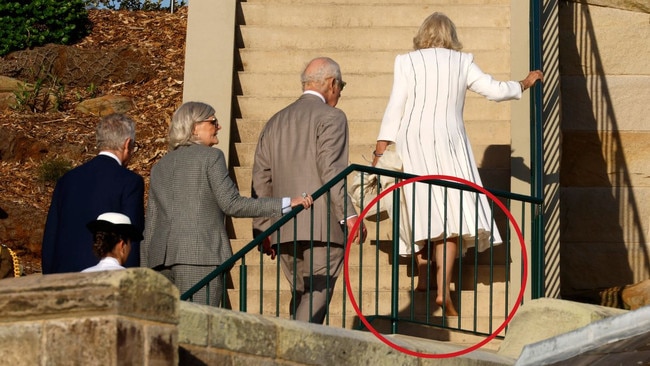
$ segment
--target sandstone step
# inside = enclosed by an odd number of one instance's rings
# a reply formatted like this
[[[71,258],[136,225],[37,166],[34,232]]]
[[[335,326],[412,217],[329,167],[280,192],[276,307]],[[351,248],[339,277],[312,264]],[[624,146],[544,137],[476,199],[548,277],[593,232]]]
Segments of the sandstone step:
[[[462,291],[460,303],[455,292],[451,292],[458,311],[463,315],[459,318],[449,318],[449,326],[458,326],[458,321],[465,327],[472,326],[481,319],[480,326],[485,330],[494,330],[505,320],[506,316],[512,309],[511,304],[506,309],[505,298],[502,294],[492,295]],[[442,317],[442,309],[435,302],[435,294],[428,295],[428,302],[426,294],[420,293],[413,295],[408,291],[401,291],[398,295],[398,316],[402,319],[408,319],[432,323],[436,317]],[[268,314],[278,314],[288,318],[291,295],[291,290],[285,290],[278,292],[271,290],[262,291],[249,289],[246,294],[245,307],[247,312]],[[375,315],[388,316],[391,312],[391,295],[389,291],[364,291],[354,293],[354,301],[362,314],[367,317]],[[357,315],[347,292],[344,291],[345,284],[341,281],[336,284],[334,293],[331,299],[329,313],[335,316],[344,314],[348,317],[353,317]],[[229,301],[233,309],[237,310],[241,309],[239,292],[236,288],[229,290]],[[451,320],[457,323],[452,325]]]
[[[365,242],[361,245],[357,244],[353,244],[349,251],[350,258],[358,258],[360,252],[363,252],[363,263],[368,264],[374,261],[374,256],[378,254],[380,258],[380,264],[385,265],[391,264],[390,255],[392,255],[392,235],[390,230],[392,226],[391,220],[387,219],[379,222],[379,233],[377,233],[377,223],[369,220],[364,220],[364,223],[367,227],[367,236]],[[252,219],[248,218],[233,218],[233,226],[237,226],[239,232],[249,235],[242,235],[236,238],[231,239],[231,244],[234,251],[238,251],[246,245],[252,240]],[[490,249],[478,254],[477,259],[479,265],[486,265],[491,263],[502,264],[506,263],[505,245],[496,245],[491,253]],[[464,257],[462,261],[463,265],[474,265],[474,249],[470,249]],[[400,265],[411,265],[411,256],[406,257],[400,257],[399,261]]]
[[[323,54],[327,54],[327,50],[346,50],[351,52],[373,50],[388,50],[403,49],[411,46],[413,37],[419,25],[411,27],[389,27],[353,28],[309,27],[301,28],[299,33],[295,27],[281,27],[241,26],[241,32],[245,48],[293,50],[319,50]],[[465,49],[473,50],[502,49],[507,49],[510,41],[510,34],[507,28],[476,27],[478,28],[462,28],[457,31]],[[368,42],[371,38],[375,42]],[[300,33],[300,37],[295,36]]]
[[[455,345],[461,345],[466,347],[470,347],[484,341],[487,337],[483,335],[475,335],[460,331],[432,326],[418,325],[420,324],[405,322],[399,322],[397,330],[397,334],[391,335],[390,321],[382,319],[376,319],[371,324],[377,331],[381,331],[388,339],[395,338],[410,338],[414,337],[435,340],[441,342],[449,342]],[[483,350],[488,350],[497,352],[502,342],[502,338],[495,337],[480,348]],[[504,337],[503,331],[499,336]]]
[[[257,144],[258,139],[259,135],[267,121],[266,119],[248,119],[236,118],[233,128],[236,132],[234,134],[236,143],[248,143]]]
[[[234,174],[230,176],[239,189],[241,195],[250,197],[250,187],[252,180],[252,166],[240,167],[235,165],[230,167]]]
[[[237,186],[242,196],[250,196],[250,190],[252,179],[252,165],[246,166],[238,166],[237,164],[233,164],[230,169],[235,173],[231,176],[234,182]],[[374,148],[374,144],[365,144],[361,145],[350,145],[350,163],[353,163],[363,165],[370,165],[369,158],[371,155]]]
[[[350,248],[349,255],[349,266],[370,266],[377,263],[382,267],[388,268],[392,264],[391,253],[391,243],[390,238],[380,241],[378,246],[376,241],[370,237],[361,245],[355,244]],[[489,279],[489,266],[492,264],[497,272],[492,273],[494,281],[505,281],[505,275],[498,266],[504,266],[508,261],[505,253],[506,249],[506,245],[497,245],[491,253],[489,249],[477,255],[475,260],[475,254],[470,250],[462,259],[462,266],[465,268],[472,268],[477,267],[479,272],[478,276],[481,281]],[[418,273],[410,268],[414,266],[413,258],[410,256],[399,257],[399,266],[406,268],[402,270],[405,276],[411,276],[411,273]],[[250,238],[231,239],[232,248],[235,253],[237,252],[252,241],[252,237]],[[266,256],[264,258],[264,265],[275,263]],[[259,263],[259,258],[253,258],[249,264],[255,264]],[[463,272],[462,276],[468,278],[474,274]],[[376,235],[373,232],[369,235]]]
[[[384,211],[380,217],[387,217],[376,223],[376,215],[366,215],[364,222],[367,232],[367,238],[363,245],[364,251],[364,261],[370,260],[368,255],[379,248],[380,252],[388,258],[388,254],[392,253],[391,245],[392,241],[392,222]],[[253,239],[252,232],[252,218],[237,218],[233,217],[229,218],[228,227],[233,249],[236,251],[246,245]],[[505,246],[501,245],[497,245],[494,249],[492,260],[499,264],[505,263],[506,256],[504,252]],[[479,264],[488,264],[490,252],[486,251],[478,254]],[[502,228],[506,226],[505,219],[501,215],[497,215],[497,224]],[[473,263],[473,253],[471,249],[463,259],[468,263]],[[356,243],[351,250],[351,255],[356,255],[360,247]],[[355,208],[356,212],[361,213],[361,208]],[[505,233],[505,229],[501,229],[501,233]],[[366,201],[366,207],[370,202]],[[291,230],[290,227],[284,230]],[[381,263],[389,264],[386,261]]]
[[[392,286],[392,259],[385,248],[378,252],[375,245],[353,245],[348,252],[348,274],[353,288],[389,290]],[[459,288],[470,291],[486,292],[505,291],[506,270],[502,260],[493,260],[491,267],[488,261],[477,261],[477,266],[470,253],[462,259],[462,268],[459,279],[458,268],[454,269],[452,280],[452,288]],[[246,281],[255,287],[259,285],[261,273],[265,289],[275,288],[277,283],[276,279],[283,276],[279,269],[277,260],[272,260],[266,255],[261,256],[258,250],[254,249],[245,256],[247,278]],[[419,273],[413,257],[399,257],[398,268],[398,285],[400,289],[409,290],[418,283]],[[241,260],[230,270],[233,281],[240,283]],[[429,274],[431,284],[435,286],[435,267],[431,266]],[[236,254],[243,245],[234,244],[233,249]],[[241,242],[249,243],[245,240],[233,240],[234,243]],[[359,274],[363,275],[360,283]]]
[[[266,263],[262,268],[259,264],[259,254],[247,258],[245,270],[247,275],[245,280],[251,290],[259,290],[260,286],[266,290],[276,289],[279,282],[281,290],[288,289],[284,275],[277,261]],[[348,265],[348,273],[350,280],[351,288],[356,289],[363,287],[365,291],[386,291],[392,288],[390,267],[382,267],[378,272],[375,267],[353,265]],[[501,276],[494,276],[491,285],[487,282],[490,278],[484,274],[478,274],[478,283],[474,284],[473,269],[464,267],[462,282],[463,291],[482,293],[503,293],[505,289],[505,283]],[[411,291],[417,283],[417,279],[414,278],[411,269],[406,266],[400,267],[398,288],[402,291]],[[233,283],[239,288],[241,267],[238,263],[231,269],[230,274]],[[496,267],[495,272],[504,272],[503,267]],[[457,287],[458,279],[454,278],[453,288]],[[265,256],[264,263],[270,258]],[[360,283],[359,275],[363,276]],[[340,278],[344,278],[343,271]]]
[[[335,6],[323,6],[323,4],[297,3],[288,4],[244,2],[242,8],[247,26],[254,25],[302,27],[331,27],[335,28],[382,27],[419,26],[426,17],[435,11],[443,12],[453,19],[458,28],[469,27],[506,27],[509,23],[510,7],[505,5],[483,5],[480,12],[473,11],[477,8],[474,4],[388,4],[384,5],[348,3]],[[315,18],[312,14],[319,14]]]
[[[382,119],[387,99],[364,97],[347,97],[343,96],[340,100],[337,106],[346,113],[349,123],[351,124],[357,121],[374,121],[379,123]],[[295,101],[296,97],[270,97],[248,96],[238,96],[237,99],[242,113],[242,117],[248,119],[264,120],[269,118],[276,112]],[[465,118],[469,120],[479,120],[484,119],[487,115],[490,120],[509,120],[510,116],[510,105],[507,103],[497,103],[481,98],[472,96],[470,92],[464,111]]]
[[[280,97],[293,99],[291,102],[299,97],[302,92],[299,77],[300,69],[292,73],[278,73],[274,74],[245,72],[240,72],[239,76],[242,87],[243,96],[252,97]],[[347,84],[342,94],[342,100],[353,98],[375,98],[376,108],[383,110],[388,101],[393,81],[393,75],[392,70],[389,72],[369,74],[349,73],[344,72],[343,77]],[[509,75],[503,74],[492,74],[494,78],[505,80],[509,79]],[[267,110],[268,116],[262,120],[267,120],[279,110]],[[469,91],[468,98],[475,99],[484,99]],[[274,88],[268,88],[271,84]],[[345,66],[341,65],[343,71]]]
[[[266,97],[286,97],[296,99],[302,94],[300,79],[300,75],[301,69],[297,68],[291,72],[270,74],[266,73],[240,72],[239,76],[242,86],[243,95],[247,96]],[[383,99],[378,103],[386,103],[392,86],[393,79],[392,70],[389,72],[370,74],[364,74],[345,72],[344,66],[342,65],[343,78],[347,84],[345,90],[341,93],[345,97],[351,96],[360,97],[378,97]],[[273,88],[269,88],[268,85],[273,85]]]
[[[363,4],[421,4],[444,5],[452,4],[475,5],[506,5],[511,2],[508,0],[352,0],[354,1],[346,0],[247,0],[247,2],[256,3],[290,4],[329,4],[337,6],[344,4],[354,3]]]
[[[502,120],[488,121],[485,120],[481,121],[467,121],[466,126],[470,139],[473,143],[473,149],[474,157],[480,169],[485,163],[493,167],[497,159],[499,159],[501,168],[510,170],[510,154],[495,155],[491,153],[495,145],[499,144],[505,146],[509,145],[509,137],[510,127],[508,122]],[[253,125],[263,126],[262,122],[249,124],[252,126],[248,129],[249,136],[240,138],[246,142],[237,142],[233,143],[236,160],[236,165],[242,167],[252,167],[254,160],[254,155],[257,144],[257,140],[258,132],[253,131]],[[361,121],[349,124],[350,145],[366,146],[368,141],[374,141],[377,137],[380,126],[380,122],[370,121]],[[368,160],[362,165],[369,165],[372,149],[363,151]],[[243,185],[239,189],[249,189],[249,185]],[[484,144],[485,139],[492,142],[489,144]],[[488,162],[485,158],[489,158]]]
[[[486,140],[492,142],[484,146],[482,152],[487,146],[500,145],[509,145],[509,137],[510,128],[509,121],[505,120],[477,120],[465,119],[465,126],[470,139],[475,138],[477,142],[472,144],[479,164],[484,153],[476,154],[477,147]],[[240,156],[246,153],[254,153],[254,146],[256,146],[260,133],[267,121],[266,119],[245,119],[237,118],[235,126],[236,131],[235,146],[237,155],[240,160],[240,166],[247,166],[248,164],[242,163],[243,159],[252,163],[254,156],[246,157]],[[349,123],[351,144],[355,144],[373,142],[378,134],[380,125],[380,121],[354,121]],[[253,148],[245,146],[241,155],[237,150],[240,144],[248,144],[254,144]],[[510,163],[509,158],[510,154],[508,152],[508,168]]]
[[[511,160],[509,144],[510,129],[509,120],[467,120],[466,127],[470,140],[473,146],[474,157],[479,167],[497,168],[496,163],[500,169],[505,169],[505,173],[509,173]],[[365,165],[370,165],[374,143],[380,127],[380,121],[360,121],[349,123],[350,145],[350,162]],[[231,154],[231,162],[234,166],[251,168],[253,164],[258,135],[257,126],[261,127],[265,123],[260,120],[240,120],[239,126],[245,126],[248,137],[239,131],[239,139],[244,142],[234,142],[234,154]],[[240,181],[239,189],[243,192],[250,192],[250,181]],[[486,183],[485,187],[508,190],[509,182],[505,180],[506,185],[497,187]],[[494,148],[498,146],[503,146],[505,150],[501,153]],[[487,145],[485,141],[491,141]]]
[[[349,141],[350,147],[355,146],[373,146],[363,151],[368,159],[363,165],[370,165],[370,159],[374,144],[368,144],[367,141],[375,141],[379,131],[380,125],[380,121],[361,121],[354,123],[349,123]],[[245,142],[233,142],[235,156],[231,157],[231,162],[235,159],[236,166],[245,167],[252,167],[254,162],[254,156],[257,144],[257,139],[260,133],[254,133],[251,126],[249,132],[250,136],[241,138]],[[492,126],[499,126],[503,123],[499,121],[494,122],[490,121],[482,127],[485,128]],[[349,155],[353,156],[358,154],[354,154],[351,150]],[[240,190],[248,186],[239,186]]]
[[[344,79],[348,80],[348,74],[359,74],[369,76],[379,73],[387,73],[392,75],[395,55],[412,51],[412,44],[408,43],[391,50],[376,51],[368,50],[358,50],[352,52],[333,49],[324,51],[320,50],[283,49],[279,52],[275,50],[242,48],[239,52],[242,70],[251,73],[268,73],[289,74],[288,79],[297,81],[299,89],[299,74],[304,68],[307,62],[313,58],[321,56],[327,56],[339,62]],[[465,47],[465,51],[473,53],[475,62],[480,65],[483,71],[496,74],[508,74],[510,70],[510,56],[501,49],[492,49],[478,50]],[[352,80],[350,86],[355,85]],[[274,88],[270,88],[271,93]],[[292,84],[292,88],[296,86]]]

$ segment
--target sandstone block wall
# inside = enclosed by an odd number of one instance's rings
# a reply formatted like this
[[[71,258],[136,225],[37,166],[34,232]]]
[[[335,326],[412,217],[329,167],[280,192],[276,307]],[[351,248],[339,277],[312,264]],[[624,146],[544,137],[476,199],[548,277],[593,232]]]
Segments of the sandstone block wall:
[[[0,364],[15,365],[239,365],[463,365],[485,366],[512,365],[525,345],[585,326],[599,319],[620,314],[626,311],[548,299],[527,302],[513,321],[499,353],[482,348],[466,353],[467,348],[476,345],[437,341],[400,335],[381,334],[382,339],[370,332],[344,329],[240,312],[179,301],[179,291],[163,276],[149,269],[132,269],[84,274],[38,275],[2,280],[0,284]]]
[[[465,350],[465,346],[443,342],[437,342],[419,338],[385,335],[386,339],[401,349],[422,354],[418,356],[403,352],[388,345],[371,333],[337,328],[284,319],[249,314],[185,302],[182,302],[179,329],[179,355],[180,365],[192,366],[205,365],[403,365],[477,365],[513,365],[515,360],[507,356],[501,356],[492,352],[479,350],[458,357],[444,358],[425,357],[429,355],[451,354]]]
[[[559,10],[560,58],[562,105],[561,214],[561,276],[563,297],[579,299],[584,291],[638,282],[650,277],[650,253],[648,245],[650,234],[650,90],[650,65],[647,61],[650,57],[650,29],[649,14],[634,6],[619,9],[573,2],[562,2]]]
[[[0,284],[0,359],[4,365],[178,365],[178,344],[179,292],[167,279],[151,270],[140,268],[122,271],[111,271],[85,274],[75,273],[43,276],[37,275],[5,280]]]
[[[389,346],[370,333],[249,314],[180,301],[178,290],[163,276],[149,269],[137,268],[120,271],[111,271],[85,274],[37,275],[3,280],[0,284],[0,364],[6,365],[184,365],[358,365],[365,364],[388,365],[512,365],[515,360],[491,352],[475,351],[469,355],[442,360],[422,358],[407,354]],[[446,354],[462,351],[464,346],[413,338],[387,336],[396,346],[424,354]]]

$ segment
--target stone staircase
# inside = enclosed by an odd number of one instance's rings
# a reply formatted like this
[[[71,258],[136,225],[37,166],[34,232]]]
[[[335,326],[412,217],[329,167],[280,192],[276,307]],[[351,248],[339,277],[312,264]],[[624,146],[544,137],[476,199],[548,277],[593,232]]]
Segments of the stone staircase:
[[[314,57],[329,56],[340,64],[343,77],[347,84],[338,105],[348,116],[350,132],[350,163],[368,164],[393,81],[393,63],[395,55],[411,50],[413,37],[422,21],[434,11],[444,12],[456,23],[464,51],[473,53],[478,64],[487,72],[500,79],[510,79],[510,0],[250,0],[238,3],[238,25],[235,66],[238,71],[233,85],[237,95],[235,108],[236,124],[232,126],[231,167],[242,195],[250,195],[251,170],[257,137],[264,123],[276,112],[296,99],[301,93],[300,74],[306,63]],[[510,171],[509,154],[484,162],[490,147],[504,147],[509,153],[510,135],[510,107],[508,103],[493,103],[469,92],[465,110],[466,125],[472,141],[477,162],[482,166],[485,186],[508,191]],[[251,220],[233,218],[231,229],[233,249],[238,250],[251,240]],[[348,302],[343,310],[344,281],[340,280],[332,303],[331,322],[335,324],[344,312],[348,317],[347,328],[356,314]],[[383,308],[390,281],[389,260],[385,252],[379,251],[379,261],[381,269],[378,289]],[[400,304],[410,304],[410,265],[404,261],[400,265],[401,285]],[[350,267],[353,284],[362,272],[364,286],[374,286],[374,269]],[[281,277],[280,311],[285,314],[290,294],[285,279]],[[467,316],[473,302],[473,292],[463,290],[463,317]],[[499,268],[501,280],[493,289],[493,299],[503,299],[503,268]],[[254,259],[247,259],[249,276],[260,270],[256,251]],[[363,262],[375,264],[374,250],[364,250]],[[259,291],[249,291],[249,304],[259,303]],[[275,263],[265,258],[264,272],[275,272]],[[363,301],[374,302],[375,291],[364,290]],[[275,287],[275,274],[267,273],[264,281]],[[439,317],[440,309],[419,309]],[[416,293],[415,300],[425,302],[426,294]],[[480,282],[484,283],[484,268],[478,268]],[[275,296],[268,294],[263,301],[275,303]],[[351,258],[357,258],[359,254],[357,247],[351,249]],[[234,291],[231,296],[235,309],[239,299]],[[237,267],[233,272],[233,280],[238,281]],[[369,232],[375,232],[370,222]],[[364,248],[375,248],[366,244]]]

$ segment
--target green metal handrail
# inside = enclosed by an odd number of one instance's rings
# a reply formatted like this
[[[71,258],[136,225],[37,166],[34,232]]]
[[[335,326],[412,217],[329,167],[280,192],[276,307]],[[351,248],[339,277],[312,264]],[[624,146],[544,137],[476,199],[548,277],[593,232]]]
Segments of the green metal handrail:
[[[294,218],[303,210],[303,206],[297,206],[290,213],[286,214],[262,233],[257,236],[248,244],[205,277],[194,286],[181,295],[181,300],[188,300],[197,292],[218,276],[231,269],[235,263],[244,257],[247,253],[261,245],[263,239],[271,235],[288,222]],[[353,172],[361,172],[393,177],[399,179],[408,179],[418,177],[416,175],[373,167],[355,164],[352,164],[343,171],[311,195],[314,201],[315,201],[330,190],[334,186]],[[491,189],[485,189],[496,196],[529,203],[541,205],[542,201],[541,198],[531,197],[519,194]],[[454,182],[443,180],[433,179],[431,180],[423,180],[422,182],[435,184],[446,187],[478,192],[476,189]]]
[[[266,237],[270,236],[288,222],[297,216],[303,210],[303,206],[298,206],[282,217],[262,233],[257,236],[249,243],[227,260],[211,272],[195,285],[181,295],[181,300],[188,300],[197,292],[204,287],[218,276],[228,271],[236,263],[252,250],[258,247]],[[408,179],[417,177],[417,175],[377,168],[370,166],[352,164],[312,194],[312,197],[315,201],[330,190],[335,185],[346,178],[353,172],[361,172],[393,177],[397,179]],[[543,201],[539,198],[531,197],[509,192],[505,192],[497,190],[487,189],[488,192],[500,197],[506,197],[510,199],[537,204],[541,204]],[[474,188],[465,186],[459,183],[436,179],[421,181],[427,183],[431,183],[446,187],[478,192]]]
[[[531,250],[531,295],[533,299],[545,297],[545,276],[544,221],[542,213],[544,177],[543,158],[543,103],[542,84],[538,83],[531,89],[530,108],[531,152],[531,195],[542,201],[536,208],[532,230],[532,234],[534,238]],[[531,24],[529,28],[530,40],[530,70],[543,70],[543,61],[542,48],[543,42],[542,15],[542,0],[530,0],[530,20]]]
[[[190,289],[181,295],[181,300],[186,300],[191,299],[193,295],[204,287],[211,281],[230,270],[234,266],[237,261],[241,260],[240,285],[240,311],[247,311],[246,307],[247,275],[245,261],[245,255],[260,245],[265,237],[272,235],[288,222],[296,217],[303,209],[302,207],[297,207],[281,218],[268,229],[256,237],[248,244]],[[329,190],[337,184],[343,181],[347,192],[347,178],[351,173],[358,172],[388,176],[396,180],[409,179],[417,176],[410,174],[354,164],[348,167],[333,179],[311,195],[315,201],[319,199],[329,198]],[[380,319],[384,318],[389,320],[391,325],[391,330],[393,333],[397,332],[397,324],[401,321],[408,321],[416,323],[430,325],[430,320],[428,315],[424,322],[419,322],[414,320],[413,311],[411,307],[411,316],[407,319],[401,318],[397,312],[398,306],[397,298],[398,284],[398,265],[395,259],[392,268],[392,281],[391,312],[389,317],[379,315],[371,316],[374,319]],[[527,203],[534,207],[541,205],[541,199],[527,196],[494,190],[487,190],[493,194],[509,201],[521,201],[523,209]],[[455,182],[434,179],[422,182],[448,187],[450,189],[479,192],[471,187],[465,186]],[[394,218],[393,231],[393,238],[399,237],[399,216]],[[278,316],[279,286],[279,277],[276,280],[276,286],[278,290],[276,294],[276,316]],[[393,197],[394,207],[398,207],[399,203],[399,196],[393,192]],[[378,295],[375,291],[375,314],[379,314],[378,307]],[[490,272],[490,295],[492,292],[492,273],[493,269],[491,267]],[[396,245],[393,245],[393,259],[398,257],[396,251]],[[469,331],[461,328],[460,318],[459,317],[458,324],[454,329]],[[475,314],[473,327],[475,334],[477,326]],[[444,316],[442,327],[449,327]],[[506,278],[509,278],[509,266],[506,266]],[[506,246],[506,257],[509,257],[509,246]],[[459,262],[459,278],[461,274],[461,262]],[[508,290],[506,290],[506,305],[508,302]],[[263,307],[262,300],[260,297],[260,309]],[[490,329],[492,329],[492,319],[490,316]],[[426,308],[430,307],[427,297]],[[361,288],[361,276],[359,276],[359,285]],[[460,297],[457,300],[460,310]],[[413,290],[413,279],[411,279],[411,287]],[[260,259],[260,266],[263,267],[262,259]],[[363,206],[363,196],[361,199],[361,206]],[[491,303],[490,304],[490,314],[492,314]],[[474,307],[476,311],[477,307],[475,302]],[[509,236],[507,227],[506,235]],[[377,261],[376,263],[377,268],[379,268]],[[475,281],[477,275],[475,271]],[[458,291],[458,296],[460,296],[460,291]],[[329,313],[328,315],[328,325],[329,323]],[[345,303],[345,297],[342,301]],[[503,316],[507,315],[507,311]],[[345,327],[345,319],[343,323]]]

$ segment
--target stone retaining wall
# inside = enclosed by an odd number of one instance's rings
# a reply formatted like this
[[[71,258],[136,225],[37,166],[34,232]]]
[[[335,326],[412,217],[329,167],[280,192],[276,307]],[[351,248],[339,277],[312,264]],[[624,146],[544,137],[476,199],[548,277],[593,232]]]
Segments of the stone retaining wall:
[[[0,359],[2,364],[17,366],[30,365],[178,365],[178,341],[179,291],[164,277],[148,269],[139,268],[122,271],[115,271],[84,274],[75,273],[43,276],[36,275],[4,280],[0,284]]]
[[[312,324],[285,319],[250,314],[179,301],[179,291],[163,276],[145,267],[125,270],[83,274],[35,275],[0,281],[0,363],[14,366],[29,365],[178,365],[368,365],[513,365],[525,345],[552,337],[582,327],[600,319],[627,313],[626,311],[543,298],[526,303],[510,325],[508,335],[498,352],[479,349],[465,354],[466,348],[471,346],[397,335],[384,335],[386,343],[371,333]],[[440,357],[453,354],[457,357]]]
[[[512,365],[515,360],[490,352],[476,351],[466,356],[444,359],[415,357],[390,347],[370,333],[243,313],[180,301],[178,290],[163,276],[149,269],[137,268],[126,270],[83,274],[35,275],[0,281],[0,360],[3,365],[184,365],[376,365]],[[388,336],[391,342],[405,349],[428,354],[446,354],[462,351],[463,346],[414,338]]]

